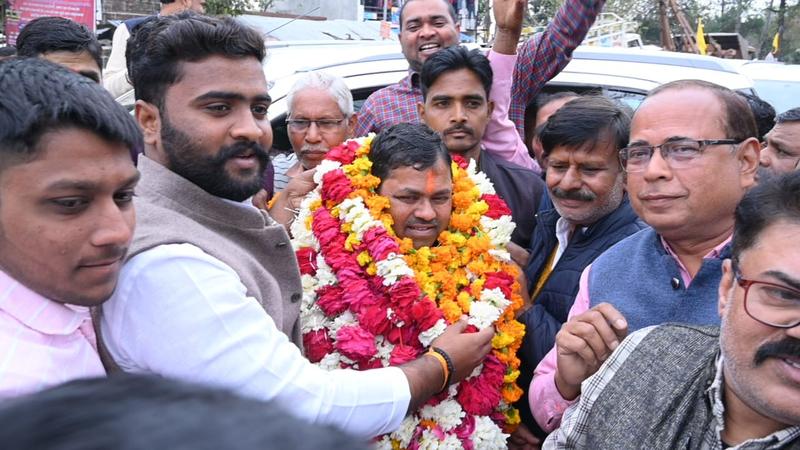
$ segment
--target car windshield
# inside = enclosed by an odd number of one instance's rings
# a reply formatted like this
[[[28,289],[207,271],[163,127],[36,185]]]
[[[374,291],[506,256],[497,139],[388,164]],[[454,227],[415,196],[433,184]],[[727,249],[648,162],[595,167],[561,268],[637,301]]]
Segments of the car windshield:
[[[786,111],[796,106],[796,99],[800,98],[800,81],[754,80],[756,91],[760,97],[770,103],[775,109],[778,114]]]

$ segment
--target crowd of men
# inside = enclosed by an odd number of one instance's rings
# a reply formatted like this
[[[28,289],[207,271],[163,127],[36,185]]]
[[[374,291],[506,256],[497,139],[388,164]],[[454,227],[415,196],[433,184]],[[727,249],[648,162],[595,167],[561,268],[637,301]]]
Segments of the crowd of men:
[[[778,114],[763,100],[704,81],[682,80],[654,88],[635,111],[600,95],[542,94],[542,86],[563,68],[604,5],[602,0],[567,0],[544,32],[520,43],[525,0],[493,0],[497,34],[488,54],[458,46],[459,25],[450,1],[406,0],[400,11],[400,44],[410,67],[407,78],[374,93],[357,112],[344,80],[323,72],[311,72],[297,81],[288,95],[287,129],[293,153],[270,158],[273,135],[267,113],[271,100],[262,64],[266,51],[262,35],[233,19],[202,16],[204,1],[163,1],[161,15],[125,22],[115,32],[112,55],[104,72],[97,40],[87,29],[65,18],[34,19],[20,32],[15,55],[0,61],[0,409],[3,448],[43,448],[60,441],[114,447],[134,440],[140,448],[265,448],[300,428],[308,448],[360,448],[367,439],[396,430],[405,416],[442,390],[442,381],[454,383],[469,377],[492,347],[493,329],[468,334],[463,320],[449,326],[432,344],[446,354],[452,373],[427,354],[398,367],[325,371],[304,357],[300,322],[301,278],[288,231],[296,210],[314,186],[314,172],[329,150],[351,138],[374,132],[373,174],[382,180],[378,193],[388,197],[396,235],[411,238],[415,246],[433,245],[451,218],[451,155],[474,162],[508,206],[516,226],[508,250],[524,273],[526,305],[516,318],[527,327],[521,350],[522,424],[508,439],[509,448],[624,448],[761,449],[800,448],[800,237],[800,107]],[[129,83],[137,98],[133,116],[113,100]],[[104,378],[119,371],[138,375]],[[152,434],[168,421],[170,430]]]

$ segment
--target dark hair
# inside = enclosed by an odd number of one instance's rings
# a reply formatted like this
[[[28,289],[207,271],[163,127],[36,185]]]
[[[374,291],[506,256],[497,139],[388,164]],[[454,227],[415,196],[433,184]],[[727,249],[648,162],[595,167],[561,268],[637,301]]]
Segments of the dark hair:
[[[780,114],[776,118],[774,122],[780,124],[780,123],[800,121],[800,106],[786,111]]]
[[[539,110],[548,104],[555,101],[568,98],[576,98],[580,96],[577,92],[566,90],[564,91],[560,91],[553,93],[541,93],[537,95],[534,99],[533,104],[534,111],[538,113],[538,109]]]
[[[759,236],[766,228],[775,223],[784,220],[800,224],[800,171],[795,171],[784,175],[769,177],[764,180],[760,180],[758,184],[744,195],[735,212],[735,225],[732,242],[732,259],[737,262],[742,252],[752,247],[756,242]]]
[[[748,103],[757,125],[758,134],[758,138],[761,143],[765,140],[765,135],[771,130],[775,123],[775,119],[776,113],[773,107],[767,102],[756,95],[744,92],[737,91],[737,94],[741,95]]]
[[[89,53],[102,71],[101,47],[94,34],[86,27],[71,20],[60,17],[39,17],[26,24],[22,29],[16,40],[17,55],[25,57],[35,57],[49,52],[64,51],[79,53],[85,51]]]
[[[39,58],[16,58],[0,61],[0,147],[0,169],[6,168],[7,160],[31,160],[39,150],[37,144],[43,134],[61,128],[73,126],[87,130],[109,141],[123,144],[131,148],[142,145],[142,137],[139,127],[125,108],[118,104],[102,86],[61,66]]]
[[[0,47],[0,57],[9,57],[14,56],[18,53],[16,53],[16,48],[13,46],[3,46],[5,47]]]
[[[225,390],[151,376],[122,374],[107,378],[85,379],[74,381],[27,396],[10,400],[0,405],[0,441],[5,450],[35,449],[40,450],[95,449],[144,450],[155,449],[192,450],[331,449],[368,449],[367,445],[333,427],[309,424],[295,417],[275,404],[239,396]]]
[[[576,98],[567,103],[550,116],[539,134],[539,139],[542,145],[544,155],[548,155],[558,146],[564,146],[570,148],[579,148],[584,147],[591,150],[599,139],[606,138],[611,141],[617,150],[626,146],[629,140],[631,113],[611,100],[599,95],[590,95]]]
[[[188,11],[173,15],[161,16],[142,23],[128,41],[126,51],[128,74],[135,91],[135,97],[161,107],[166,90],[181,78],[181,62],[196,62],[215,55],[231,58],[245,58],[252,57],[262,62],[265,55],[264,39],[257,31],[229,17],[215,18]]]
[[[457,13],[454,7],[450,1],[446,0],[440,0],[446,4],[448,9],[448,13],[453,21],[455,25],[458,21]],[[407,0],[402,3],[399,12],[399,30],[402,31],[403,27],[403,15],[406,6],[414,0]]]
[[[163,4],[168,4],[173,3],[176,1],[174,0],[160,0],[160,3]]]
[[[747,101],[732,90],[716,84],[700,80],[679,80],[670,82],[655,88],[649,92],[646,99],[669,90],[677,90],[694,88],[708,90],[719,100],[723,107],[724,114],[721,118],[723,130],[727,138],[739,141],[758,137],[758,131],[753,114]]]
[[[451,160],[450,156],[439,134],[422,124],[401,123],[392,126],[378,134],[373,140],[371,145],[370,158],[372,162],[372,174],[382,180],[388,176],[390,171],[400,167],[411,167],[421,171],[431,167],[441,160],[449,167]]]
[[[528,149],[530,155],[534,157],[532,145],[533,138],[539,134],[544,127],[545,123],[536,125],[536,117],[539,110],[551,102],[567,98],[576,98],[580,94],[567,90],[563,90],[550,94],[542,92],[537,95],[526,107],[524,115],[524,138],[525,144]]]
[[[487,57],[483,55],[479,49],[468,50],[460,45],[456,45],[451,47],[440,50],[426,60],[422,67],[420,75],[420,83],[424,99],[427,95],[429,89],[436,81],[441,76],[446,73],[462,69],[467,69],[471,71],[478,77],[482,84],[488,100],[493,79],[493,72],[489,61]]]

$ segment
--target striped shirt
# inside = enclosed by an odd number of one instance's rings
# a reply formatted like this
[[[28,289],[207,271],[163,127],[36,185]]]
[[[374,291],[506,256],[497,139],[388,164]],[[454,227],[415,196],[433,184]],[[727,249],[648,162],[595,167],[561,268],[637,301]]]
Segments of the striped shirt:
[[[296,154],[292,152],[293,153],[281,153],[272,157],[272,164],[274,168],[274,192],[278,192],[283,191],[290,180],[290,178],[287,174],[288,170],[297,163],[297,159]]]
[[[96,350],[96,341],[88,308],[62,304],[48,299],[22,285],[0,270],[0,398],[13,397],[36,391],[77,378],[103,376],[105,372]]]

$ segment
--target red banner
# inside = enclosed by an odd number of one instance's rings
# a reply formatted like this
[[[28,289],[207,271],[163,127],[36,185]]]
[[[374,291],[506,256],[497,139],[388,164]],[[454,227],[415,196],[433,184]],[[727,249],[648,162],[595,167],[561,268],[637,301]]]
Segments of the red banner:
[[[18,33],[28,22],[39,17],[50,16],[57,16],[66,18],[87,26],[90,30],[95,31],[95,0],[9,0],[8,4],[6,25],[5,29],[9,45],[15,45]]]

